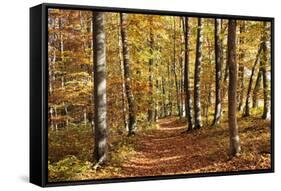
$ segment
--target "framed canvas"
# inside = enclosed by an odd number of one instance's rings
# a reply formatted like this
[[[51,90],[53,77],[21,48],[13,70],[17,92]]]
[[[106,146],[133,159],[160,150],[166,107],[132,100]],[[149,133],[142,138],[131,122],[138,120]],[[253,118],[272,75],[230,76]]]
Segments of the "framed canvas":
[[[164,179],[248,174],[274,172],[274,18],[266,17],[195,13],[71,5],[49,4],[41,4],[30,9],[30,182],[40,186],[55,186],[81,184]]]

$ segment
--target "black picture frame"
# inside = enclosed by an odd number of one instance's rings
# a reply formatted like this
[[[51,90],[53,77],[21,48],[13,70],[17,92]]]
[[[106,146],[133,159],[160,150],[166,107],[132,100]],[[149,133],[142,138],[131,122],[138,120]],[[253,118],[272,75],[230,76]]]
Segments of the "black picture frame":
[[[36,185],[43,187],[91,184],[119,182],[140,181],[167,179],[187,178],[216,176],[237,175],[247,174],[268,173],[274,172],[274,89],[274,18],[270,17],[247,16],[233,15],[183,12],[155,10],[133,9],[110,7],[103,7],[79,5],[55,4],[48,4],[44,3],[30,8],[30,182]],[[47,140],[48,130],[48,87],[48,62],[47,58],[48,50],[47,46],[48,44],[48,20],[47,12],[48,8],[54,8],[97,11],[106,12],[114,12],[135,13],[160,15],[183,16],[209,18],[234,19],[244,20],[267,21],[271,23],[271,92],[271,169],[265,170],[255,170],[224,172],[200,173],[194,174],[139,177],[121,178],[114,179],[92,180],[71,181],[59,182],[48,182],[48,158],[47,154],[48,148]]]

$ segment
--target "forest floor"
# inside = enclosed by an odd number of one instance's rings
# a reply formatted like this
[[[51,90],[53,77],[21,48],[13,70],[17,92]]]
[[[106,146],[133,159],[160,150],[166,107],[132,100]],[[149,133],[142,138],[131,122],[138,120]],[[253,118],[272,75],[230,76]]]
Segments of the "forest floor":
[[[73,131],[68,135],[59,135],[58,140],[62,141],[65,145],[69,145],[69,149],[64,146],[60,146],[56,149],[59,143],[51,144],[49,151],[49,157],[56,156],[62,154],[61,158],[67,154],[65,152],[73,151],[67,155],[72,157],[58,160],[49,164],[49,175],[50,181],[71,180],[96,179],[134,177],[164,175],[187,174],[209,172],[216,172],[267,169],[271,169],[271,146],[270,121],[266,121],[259,118],[250,117],[248,118],[238,119],[240,140],[242,149],[240,155],[231,159],[228,156],[229,139],[228,136],[228,122],[223,122],[220,126],[214,127],[206,127],[186,133],[186,122],[175,117],[170,117],[158,120],[158,125],[154,128],[140,130],[134,137],[127,137],[123,135],[118,136],[114,135],[115,139],[111,139],[109,144],[110,158],[108,163],[104,166],[97,170],[92,169],[92,163],[87,158],[91,157],[92,150],[86,147],[92,148],[92,142],[86,143],[82,142],[80,147],[77,142],[81,142],[81,138],[77,137],[67,144],[61,139],[65,136],[65,140],[69,140],[70,134],[73,136]],[[86,132],[81,134],[82,140],[90,140],[91,136],[85,139]],[[82,149],[88,152],[81,155]],[[88,156],[83,159],[83,155]],[[61,148],[65,148],[64,152]],[[77,156],[79,152],[81,156]]]
[[[135,155],[121,165],[123,176],[138,176],[180,174],[207,172],[230,171],[261,169],[266,169],[270,168],[270,146],[269,127],[270,123],[259,119],[247,121],[240,121],[240,135],[242,151],[240,155],[230,160],[228,156],[228,132],[227,125],[223,123],[222,127],[204,128],[187,133],[186,130],[186,124],[174,117],[159,120],[159,128],[153,130],[141,132],[135,139]]]

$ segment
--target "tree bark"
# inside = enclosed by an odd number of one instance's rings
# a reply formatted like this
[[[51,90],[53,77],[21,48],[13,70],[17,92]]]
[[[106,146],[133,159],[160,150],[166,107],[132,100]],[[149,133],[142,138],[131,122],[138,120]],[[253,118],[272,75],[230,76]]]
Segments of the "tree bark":
[[[222,111],[221,98],[221,86],[222,70],[221,72],[222,64],[222,53],[221,48],[222,50],[220,37],[221,31],[221,19],[215,19],[215,60],[216,78],[216,95],[215,108],[215,112],[212,126],[218,125],[220,123]]]
[[[169,110],[168,114],[169,116],[173,115],[173,108],[172,95],[172,91],[173,83],[171,75],[171,70],[169,62],[167,65],[168,81],[168,105]]]
[[[262,118],[265,119],[270,119],[270,89],[269,85],[268,74],[267,70],[268,60],[267,55],[268,57],[269,38],[269,34],[268,34],[270,30],[269,26],[266,21],[264,23],[263,39],[262,52],[261,67],[263,82],[263,87],[264,105],[263,115]]]
[[[154,117],[154,122],[157,122],[159,117],[159,104],[157,99],[155,102]],[[156,88],[156,94],[158,97],[159,92],[158,94],[159,88],[159,82],[156,78],[155,90]]]
[[[254,64],[252,68],[250,78],[247,92],[245,105],[245,109],[243,114],[243,118],[244,117],[250,116],[250,97],[252,89],[253,78],[255,73],[256,67],[259,61],[262,48],[261,49],[263,42],[261,42],[261,45],[260,43],[259,47],[256,57]]]
[[[237,93],[236,94],[237,84],[237,74],[236,53],[236,20],[229,20],[228,37],[228,55],[229,77],[228,99],[229,102],[228,105],[228,116],[229,124],[230,150],[230,156],[232,157],[238,155],[241,149],[240,144],[238,130],[237,118],[236,115],[237,101],[236,97]]]
[[[184,34],[185,40],[185,52],[184,71],[184,77],[185,83],[184,81],[185,89],[185,95],[186,93],[185,102],[185,109],[188,126],[187,130],[189,131],[193,129],[193,121],[192,102],[190,90],[189,79],[189,35],[190,37],[189,28],[189,22],[188,17],[185,17],[185,31],[184,29],[185,35]]]
[[[180,116],[180,110],[179,95],[179,90],[178,81],[176,69],[176,21],[174,17],[174,27],[173,25],[174,29],[173,42],[173,70],[172,70],[174,74],[174,78],[176,89],[176,100],[178,111],[178,116]]]
[[[129,117],[128,132],[128,136],[134,135],[136,130],[136,107],[134,98],[131,87],[130,70],[129,50],[128,44],[127,25],[127,14],[123,13],[120,13],[121,25],[121,34],[123,50],[123,57],[124,73],[125,83],[126,95],[128,103]]]
[[[151,16],[150,20],[149,35],[150,57],[149,60],[149,80],[148,78],[149,86],[149,93],[148,91],[149,97],[148,115],[148,121],[150,125],[154,122],[155,117],[153,116],[155,115],[154,110],[155,112],[154,106],[153,89],[153,61],[154,63],[153,56],[153,50],[154,42],[152,29],[153,21]]]
[[[253,92],[253,96],[252,100],[253,104],[252,102],[253,106],[251,107],[256,108],[258,107],[257,97],[258,99],[258,91],[259,93],[262,77],[262,72],[260,67],[258,74],[256,81],[256,82]]]
[[[163,113],[162,117],[167,117],[168,115],[167,107],[167,103],[165,102],[167,102],[166,97],[166,82],[163,76],[162,77],[162,101]]]
[[[100,164],[104,163],[107,159],[107,155],[108,149],[107,142],[108,132],[106,118],[107,120],[106,91],[106,53],[104,25],[104,17],[103,13],[99,12],[93,12],[93,26],[94,56],[94,96],[95,116],[94,120],[95,126],[95,138],[94,159],[96,164]]]
[[[244,97],[244,91],[245,87],[244,78],[244,67],[245,61],[244,63],[245,55],[245,49],[242,47],[245,42],[244,34],[245,30],[245,22],[243,21],[241,21],[240,30],[240,37],[239,42],[240,46],[239,61],[238,78],[238,85],[239,93],[237,98],[238,102],[238,111],[242,111],[243,110],[244,102],[243,103]]]
[[[125,85],[124,72],[123,58],[122,51],[123,53],[122,46],[121,30],[118,30],[119,50],[120,69],[122,85],[122,92],[121,96],[122,102],[123,120],[124,128],[125,129],[128,131],[128,125],[127,116],[127,112],[126,95]],[[121,25],[121,19],[120,21],[120,27]]]
[[[194,75],[194,113],[195,123],[194,128],[196,128],[197,129],[202,127],[201,111],[200,94],[200,81],[202,56],[202,46],[203,40],[202,21],[203,19],[198,17],[197,39],[196,50],[195,66]]]
[[[184,19],[185,18],[181,17],[179,19],[180,27],[181,31],[182,29],[182,33],[180,33],[180,50],[179,54],[180,76],[180,83],[179,87],[180,93],[180,117],[181,119],[184,115],[185,106],[184,99],[184,68],[184,64],[185,48],[184,50],[185,39],[184,34],[185,36],[184,29],[185,31],[184,24]]]

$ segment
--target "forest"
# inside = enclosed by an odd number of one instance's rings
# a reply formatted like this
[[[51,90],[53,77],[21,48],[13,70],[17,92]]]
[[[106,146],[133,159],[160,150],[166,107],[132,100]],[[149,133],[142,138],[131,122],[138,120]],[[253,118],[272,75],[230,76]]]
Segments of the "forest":
[[[272,129],[271,112],[271,22],[264,21],[160,15],[139,14],[112,12],[95,12],[84,10],[52,9],[48,8],[48,181],[52,182],[168,175],[271,169],[271,135]]]

